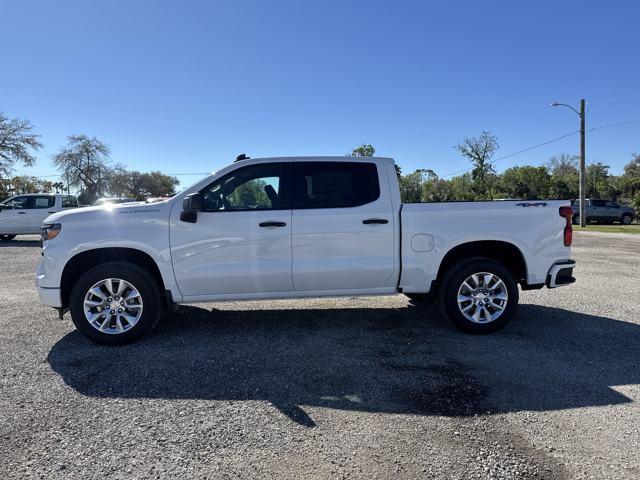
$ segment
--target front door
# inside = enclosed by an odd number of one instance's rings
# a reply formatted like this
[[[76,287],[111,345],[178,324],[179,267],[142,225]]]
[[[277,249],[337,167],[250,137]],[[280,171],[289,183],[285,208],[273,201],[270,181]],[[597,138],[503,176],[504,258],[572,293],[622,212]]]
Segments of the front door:
[[[26,196],[18,196],[5,201],[0,207],[0,234],[23,234],[28,232],[28,225],[27,208],[29,201],[29,197],[25,195]]]
[[[380,184],[387,185],[386,171],[372,162],[308,161],[294,161],[294,208],[292,217],[293,227],[293,280],[295,291],[368,289],[392,287],[395,263],[394,250],[395,233],[393,209],[388,189],[380,189]]]
[[[197,213],[197,223],[183,222],[174,218],[171,228],[171,251],[176,279],[181,292],[187,301],[190,296],[210,296],[218,294],[249,294],[263,292],[292,292],[291,262],[291,162],[274,162],[240,167],[218,179],[202,190],[204,205],[203,211]]]

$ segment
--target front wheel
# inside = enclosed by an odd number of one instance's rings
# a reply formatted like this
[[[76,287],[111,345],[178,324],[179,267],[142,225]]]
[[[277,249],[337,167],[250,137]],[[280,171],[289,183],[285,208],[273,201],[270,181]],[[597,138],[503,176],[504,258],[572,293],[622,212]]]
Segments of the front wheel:
[[[8,241],[13,240],[16,236],[17,235],[11,234],[0,234],[0,241]]]
[[[445,315],[459,328],[465,332],[479,334],[493,332],[503,327],[513,316],[516,310],[519,295],[517,283],[512,274],[504,265],[494,260],[486,258],[473,258],[460,262],[453,266],[445,276],[440,291],[440,303]]]
[[[621,219],[621,223],[625,225],[628,225],[632,223],[633,218],[631,214],[624,214]]]
[[[159,288],[156,281],[148,271],[135,264],[127,262],[109,262],[92,267],[80,277],[72,289],[70,299],[70,310],[73,323],[80,332],[94,342],[107,345],[120,345],[134,342],[154,329],[160,319],[162,300]]]

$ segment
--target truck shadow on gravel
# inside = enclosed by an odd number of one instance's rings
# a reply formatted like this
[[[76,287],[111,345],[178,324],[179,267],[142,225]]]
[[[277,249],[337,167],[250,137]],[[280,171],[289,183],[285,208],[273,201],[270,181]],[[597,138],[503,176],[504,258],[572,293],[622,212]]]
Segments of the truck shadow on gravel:
[[[14,239],[7,241],[0,241],[0,248],[11,247],[40,247],[40,240],[28,240]]]
[[[516,319],[505,329],[488,337],[461,334],[442,319],[433,306],[408,306],[404,308],[353,308],[290,310],[211,310],[183,306],[179,315],[161,325],[155,333],[136,344],[117,348],[93,345],[74,330],[54,345],[47,360],[68,386],[83,394],[94,397],[235,400],[267,400],[295,422],[313,427],[314,421],[304,410],[304,405],[373,412],[457,416],[530,410],[543,411],[631,402],[611,386],[640,383],[640,326],[626,322],[535,305],[520,305]]]

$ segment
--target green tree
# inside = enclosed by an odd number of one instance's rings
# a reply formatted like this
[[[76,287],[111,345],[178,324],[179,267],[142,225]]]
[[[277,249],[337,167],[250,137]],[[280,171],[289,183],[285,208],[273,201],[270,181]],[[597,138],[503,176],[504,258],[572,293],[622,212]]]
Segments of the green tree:
[[[135,183],[136,179],[140,176],[140,172],[134,171],[128,171],[124,165],[120,164],[116,164],[108,171],[108,190],[111,195],[122,198],[127,197],[134,197]]]
[[[478,200],[477,196],[473,189],[473,180],[470,173],[465,173],[465,174],[451,178],[449,181],[450,201],[474,201]]]
[[[528,200],[535,199],[544,199],[549,198],[551,183],[551,176],[546,167],[518,166],[506,170],[499,176],[499,187],[501,192],[508,198],[516,198]]]
[[[68,144],[53,156],[53,162],[63,177],[68,179],[70,186],[77,188],[84,192],[82,199],[90,203],[102,195],[108,188],[108,182],[110,171],[110,150],[108,146],[100,141],[96,137],[90,138],[85,135],[73,135],[68,137]]]
[[[551,175],[550,197],[560,199],[574,199],[578,197],[579,193],[579,172],[578,168],[579,160],[579,156],[562,153],[550,158],[547,164],[547,167]]]
[[[401,201],[407,203],[417,203],[421,201],[422,197],[422,192],[424,177],[427,171],[425,170],[417,170],[410,174],[402,176],[400,180],[400,189]]]
[[[175,177],[164,174],[158,171],[154,171],[141,174],[138,179],[139,191],[135,192],[138,196],[151,197],[162,197],[173,196],[175,193],[175,189],[179,184],[179,180]]]
[[[636,215],[636,219],[640,218],[640,192],[637,192],[632,201],[632,205],[635,210]]]
[[[39,150],[43,146],[39,139],[41,137],[33,132],[33,127],[29,121],[16,118],[10,119],[0,112],[0,177],[8,177],[11,173],[15,164],[20,163],[26,166],[32,166],[35,162],[35,157],[31,154],[31,150]]]
[[[587,165],[585,175],[585,194],[587,198],[605,198],[611,194],[611,186],[609,182],[609,166],[599,162]]]
[[[432,170],[426,170],[423,177],[422,192],[422,196],[421,194],[422,201],[429,202],[442,202],[454,200],[452,197],[449,183],[446,179],[439,178],[437,174]]]
[[[640,154],[632,153],[632,159],[629,163],[625,165],[623,177],[625,194],[632,198],[636,198],[636,193],[640,192]]]
[[[354,148],[350,154],[348,155],[353,156],[357,156],[370,157],[374,156],[376,150],[375,149],[372,145],[368,144],[363,144],[358,147]]]
[[[491,162],[493,156],[499,147],[496,136],[484,130],[479,137],[468,137],[455,147],[458,152],[472,162],[473,168],[471,174],[473,181],[473,189],[478,199],[491,199],[491,194],[492,182],[495,178],[495,171]]]
[[[43,191],[43,186],[37,177],[30,176],[26,175],[20,175],[12,178],[9,183],[10,189],[9,194],[12,195],[32,193],[37,193]]]

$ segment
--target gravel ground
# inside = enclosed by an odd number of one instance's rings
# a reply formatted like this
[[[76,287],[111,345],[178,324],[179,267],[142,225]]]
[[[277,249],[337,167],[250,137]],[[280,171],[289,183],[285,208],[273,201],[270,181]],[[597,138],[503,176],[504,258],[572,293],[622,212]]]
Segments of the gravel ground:
[[[490,336],[468,336],[452,328],[432,306],[414,305],[403,296],[213,304],[187,307],[139,344],[111,349],[90,344],[74,330],[68,317],[59,322],[55,311],[40,305],[32,283],[40,252],[36,241],[27,237],[0,246],[0,478],[460,478],[638,478],[640,434],[640,236],[578,233],[574,242],[578,284],[564,289],[523,292],[517,318],[503,330]]]

